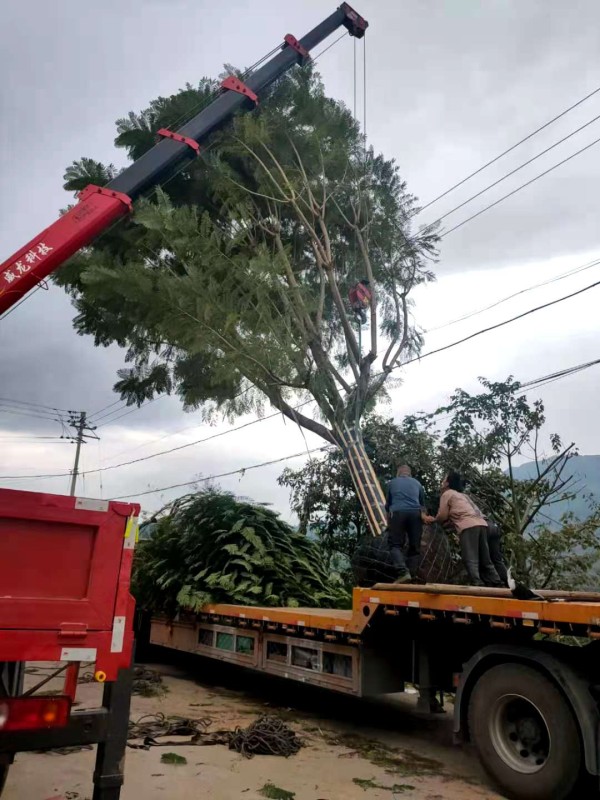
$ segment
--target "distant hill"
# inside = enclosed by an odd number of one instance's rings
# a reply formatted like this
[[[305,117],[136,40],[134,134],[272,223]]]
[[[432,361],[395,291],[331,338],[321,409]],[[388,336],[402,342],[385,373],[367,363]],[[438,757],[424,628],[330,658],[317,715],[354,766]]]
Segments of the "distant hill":
[[[573,476],[573,490],[577,492],[577,497],[571,502],[560,503],[551,507],[548,512],[550,516],[557,520],[568,511],[573,512],[578,518],[582,519],[589,515],[589,504],[585,497],[591,495],[596,501],[600,501],[600,455],[590,455],[586,456],[576,456],[568,461],[563,476]],[[531,462],[519,466],[514,471],[516,478],[521,479],[533,478],[536,474],[535,464]]]

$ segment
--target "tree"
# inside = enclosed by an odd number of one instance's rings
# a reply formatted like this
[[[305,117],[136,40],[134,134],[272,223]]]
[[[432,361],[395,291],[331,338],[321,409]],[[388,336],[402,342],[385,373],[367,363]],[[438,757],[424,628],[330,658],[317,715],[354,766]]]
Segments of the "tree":
[[[485,391],[473,395],[459,389],[452,395],[448,404],[437,410],[433,416],[451,414],[451,419],[440,441],[439,461],[441,470],[456,469],[464,476],[471,491],[504,530],[513,565],[520,578],[539,588],[550,587],[575,588],[583,584],[600,551],[597,533],[600,526],[600,510],[596,502],[591,502],[589,516],[581,521],[568,511],[555,520],[552,509],[573,499],[578,488],[574,477],[568,474],[567,465],[577,452],[574,443],[564,446],[558,433],[548,435],[549,455],[542,450],[541,441],[546,420],[542,400],[529,402],[518,382],[511,377],[501,383],[479,378]],[[517,477],[517,464],[528,461],[531,470],[526,477]]]
[[[255,114],[236,117],[227,130],[213,136],[203,159],[137,206],[134,220],[114,229],[74,259],[60,273],[57,280],[69,291],[78,312],[74,325],[79,333],[93,335],[98,346],[115,342],[127,349],[128,368],[121,370],[115,388],[126,402],[139,404],[162,393],[176,392],[187,409],[201,408],[208,417],[218,409],[231,417],[251,411],[260,413],[265,399],[289,418],[342,450],[373,534],[385,527],[384,498],[363,444],[360,419],[385,393],[385,385],[402,357],[419,352],[421,338],[409,319],[411,289],[433,278],[427,262],[435,256],[436,234],[431,230],[414,237],[409,233],[416,199],[409,194],[394,162],[367,149],[358,125],[344,105],[326,96],[318,76],[309,66],[281,79]],[[158,98],[143,112],[118,121],[116,143],[136,159],[152,146],[156,130],[171,125],[174,117],[190,116],[216,87],[207,79],[169,98]],[[77,191],[91,179],[103,184],[115,171],[87,158],[67,169],[65,188]],[[345,297],[360,279],[368,279],[372,296],[364,350],[361,327]],[[319,413],[316,418],[298,410],[298,404],[314,398]]]
[[[312,459],[299,469],[286,468],[279,479],[279,484],[290,488],[292,509],[299,519],[301,531],[315,531],[329,560],[339,554],[351,561],[359,544],[369,530],[353,485],[351,474],[340,450],[330,450],[324,457]],[[436,437],[427,430],[420,429],[414,419],[406,418],[401,424],[377,414],[368,414],[362,431],[365,449],[373,465],[378,482],[384,486],[395,473],[399,463],[405,461],[411,465],[415,477],[423,484],[430,508],[437,508],[438,486],[438,449]]]

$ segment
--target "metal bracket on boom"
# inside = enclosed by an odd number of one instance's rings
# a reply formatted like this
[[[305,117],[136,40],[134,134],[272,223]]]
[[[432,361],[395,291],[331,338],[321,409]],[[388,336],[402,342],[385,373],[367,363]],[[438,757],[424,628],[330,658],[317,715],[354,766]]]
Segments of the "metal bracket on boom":
[[[226,90],[234,91],[247,97],[257,105],[259,101],[257,95],[239,79],[234,76],[229,76],[221,83],[221,87]]]
[[[284,39],[284,48],[286,45],[297,51],[301,57],[303,63],[310,60],[311,57],[309,53],[292,34],[287,34]]]
[[[160,137],[169,138],[180,143],[188,145],[195,153],[198,157],[200,149],[198,142],[191,138],[169,130],[170,129],[162,128],[157,131],[157,135]]]
[[[367,20],[360,16],[348,3],[345,2],[340,5],[339,9],[344,13],[346,18],[343,24],[347,29],[352,37],[361,38],[365,35],[368,24]]]
[[[89,184],[78,194],[78,198],[80,201],[84,201],[94,194],[99,194],[117,199],[119,200],[127,206],[129,212],[131,212],[133,208],[132,204],[132,200],[127,194],[107,188]]]

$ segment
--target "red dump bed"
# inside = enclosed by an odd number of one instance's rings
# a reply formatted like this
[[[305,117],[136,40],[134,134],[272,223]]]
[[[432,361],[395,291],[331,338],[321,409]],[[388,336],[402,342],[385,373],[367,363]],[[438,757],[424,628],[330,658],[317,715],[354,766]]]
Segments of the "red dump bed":
[[[0,489],[0,661],[31,660],[95,661],[98,670],[105,672],[109,681],[120,666],[128,666],[131,657],[133,602],[128,591],[137,529],[139,505],[118,502]]]

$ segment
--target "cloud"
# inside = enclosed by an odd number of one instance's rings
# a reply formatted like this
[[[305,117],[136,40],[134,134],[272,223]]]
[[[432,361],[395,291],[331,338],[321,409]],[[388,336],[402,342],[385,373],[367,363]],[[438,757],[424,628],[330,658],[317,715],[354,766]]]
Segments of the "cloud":
[[[24,3],[7,0],[1,37],[0,65],[5,76],[2,99],[5,148],[0,153],[0,249],[6,257],[51,222],[68,198],[61,189],[63,169],[75,158],[85,155],[123,164],[123,155],[112,147],[115,119],[206,75],[217,75],[224,61],[250,65],[289,31],[301,36],[329,11],[320,0],[291,4],[260,0],[252,6],[233,0],[216,15],[207,0],[104,2],[87,9],[84,25],[68,4]],[[600,6],[593,0],[574,0],[554,14],[545,0],[440,3],[433,0],[356,0],[357,9],[372,23],[367,36],[367,132],[375,148],[396,159],[410,189],[425,203],[597,86],[592,55],[600,46]],[[600,176],[600,144],[442,240],[438,283],[419,292],[416,314],[424,328],[581,263],[597,245],[596,187]],[[72,330],[73,311],[67,298],[54,286],[47,292],[39,291],[0,324],[0,396],[93,412],[117,400],[111,389],[124,355],[118,348],[98,349]],[[475,389],[477,375],[530,378],[598,356],[594,326],[597,297],[593,293],[406,369],[403,386],[393,391],[389,411],[397,417],[420,408],[433,409],[457,385]],[[85,479],[85,493],[109,496],[154,488],[236,469],[320,444],[277,418],[192,449]],[[88,470],[200,438],[214,430],[198,424],[198,415],[185,415],[173,398],[152,404],[100,429],[103,441],[85,446],[82,467]],[[585,452],[600,452],[595,407],[595,371],[591,370],[540,390],[548,402],[549,427],[579,442]],[[531,141],[423,213],[417,223],[425,225],[600,112],[600,93]],[[1,441],[1,473],[67,472],[73,463],[71,445]],[[596,124],[447,219],[452,226],[600,135]],[[328,92],[353,107],[353,44],[344,39],[318,62]],[[287,492],[275,485],[282,464],[221,480],[222,485],[288,512]],[[566,290],[559,283],[463,324],[427,337],[426,350]],[[0,438],[60,433],[60,424],[0,413]],[[48,491],[66,491],[67,478],[9,483]],[[363,120],[362,43],[358,43],[357,115]],[[144,497],[144,505],[152,510],[179,491]],[[576,287],[589,281],[582,275],[568,286]]]

